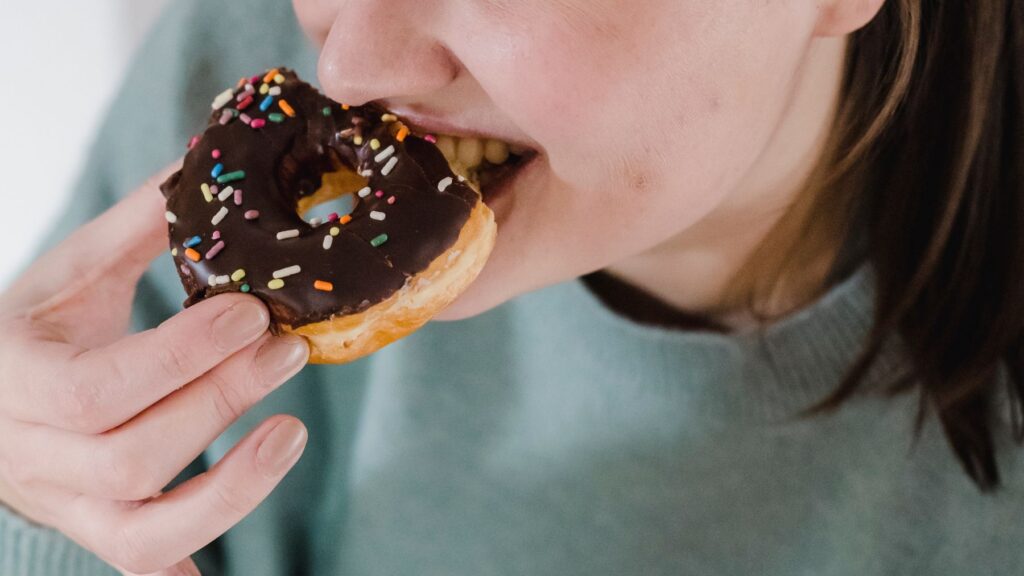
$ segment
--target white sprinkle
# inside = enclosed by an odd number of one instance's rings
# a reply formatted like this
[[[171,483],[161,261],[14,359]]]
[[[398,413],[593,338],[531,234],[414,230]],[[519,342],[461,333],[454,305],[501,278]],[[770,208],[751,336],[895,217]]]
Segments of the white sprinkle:
[[[444,192],[453,182],[453,179],[450,177],[446,177],[438,183],[437,187],[440,192]]]
[[[230,277],[227,275],[223,275],[221,276],[217,276],[216,279],[217,285],[222,285],[230,283]]]
[[[168,211],[165,212],[165,217],[168,223],[174,224],[177,220],[177,216],[172,212]]]
[[[387,163],[381,171],[381,175],[387,176],[392,170],[398,162],[398,157],[392,157]]]
[[[461,182],[465,182],[466,180],[464,176],[460,175],[459,174],[458,179]]]
[[[322,218],[312,218],[309,222],[309,224],[313,227],[319,226],[322,222]]]
[[[225,218],[228,213],[228,208],[223,206],[222,206],[218,212],[214,216],[211,220],[212,225],[217,225]]]
[[[362,170],[359,174],[364,177],[369,177],[373,175],[373,171],[371,169]]]
[[[360,198],[364,198],[368,196],[372,191],[372,189],[371,188],[367,186],[358,191],[358,195]]]
[[[273,96],[277,96],[281,94],[281,87],[279,86],[273,86],[275,87],[270,88],[268,92],[268,94]]]
[[[333,236],[329,235],[325,235],[323,242],[323,249],[325,250],[329,250],[333,244]]]
[[[390,157],[395,151],[394,145],[390,145],[375,156],[375,162],[379,163]]]
[[[273,273],[273,278],[280,279],[297,274],[302,271],[299,265],[294,265],[289,267],[278,270]]]
[[[299,236],[299,230],[295,229],[292,229],[283,231],[277,233],[276,238],[279,240],[294,238]]]
[[[386,216],[384,212],[376,211],[371,211],[370,214],[370,218],[375,220],[382,221],[384,220]]]
[[[233,194],[234,190],[231,186],[227,186],[224,190],[219,193],[217,197],[219,201],[223,202],[224,201]]]
[[[212,287],[212,286],[216,286],[216,284],[217,280],[216,275],[212,274],[208,276],[208,285]]]
[[[228,89],[218,95],[213,101],[211,105],[212,109],[216,110],[222,107],[229,102],[230,102],[234,95],[232,89]]]

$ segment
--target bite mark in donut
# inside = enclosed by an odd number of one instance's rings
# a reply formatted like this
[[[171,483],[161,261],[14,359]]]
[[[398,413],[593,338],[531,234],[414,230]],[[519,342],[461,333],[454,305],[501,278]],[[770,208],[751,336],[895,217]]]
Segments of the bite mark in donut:
[[[356,359],[414,331],[447,305],[472,282],[487,260],[497,232],[493,216],[476,189],[452,171],[441,152],[429,141],[414,134],[393,114],[377,105],[349,106],[331,101],[283,67],[244,80],[216,97],[206,132],[191,141],[182,168],[160,186],[166,200],[171,251],[187,296],[185,307],[217,294],[235,291],[251,293],[265,301],[271,313],[273,331],[300,334],[310,341],[312,363],[336,363]],[[350,196],[355,204],[351,212],[308,221],[301,217],[315,206],[342,196]]]

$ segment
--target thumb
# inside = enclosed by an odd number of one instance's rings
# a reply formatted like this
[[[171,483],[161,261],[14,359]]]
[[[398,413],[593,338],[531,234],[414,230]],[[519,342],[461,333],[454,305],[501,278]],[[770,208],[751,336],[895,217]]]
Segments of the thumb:
[[[195,563],[189,557],[175,565],[160,571],[146,575],[144,576],[202,576]],[[124,576],[143,576],[138,574],[119,569],[117,570]]]
[[[0,301],[0,312],[22,310],[54,298],[57,302],[46,303],[48,307],[54,307],[100,281],[111,281],[132,287],[154,258],[167,247],[167,227],[163,197],[159,189],[160,184],[182,165],[180,159],[152,176],[138,189],[95,219],[78,229],[60,244],[39,258],[11,287]]]

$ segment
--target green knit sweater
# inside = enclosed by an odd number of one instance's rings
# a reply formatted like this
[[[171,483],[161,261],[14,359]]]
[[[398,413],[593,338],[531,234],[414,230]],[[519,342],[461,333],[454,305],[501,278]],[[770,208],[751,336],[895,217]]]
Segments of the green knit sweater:
[[[930,416],[917,443],[912,438],[916,398],[858,395],[835,414],[800,420],[792,414],[832,390],[858,351],[870,326],[873,300],[873,270],[863,265],[807,308],[757,332],[720,335],[642,326],[614,314],[579,279],[528,294],[480,316],[455,323],[435,323],[366,359],[345,366],[309,366],[228,429],[177,481],[211,466],[260,419],[283,411],[304,420],[310,441],[300,462],[256,512],[195,556],[205,575],[588,575],[962,575],[1024,573],[1024,473],[1004,418],[997,420],[998,456],[1007,486],[994,496],[982,496],[964,475]],[[175,3],[139,56],[100,134],[76,194],[52,241],[103,209],[184,151],[185,141],[203,125],[211,97],[240,76],[283,63],[315,79],[315,55],[298,31],[288,1],[190,0]],[[0,576],[78,576],[117,573],[56,531],[40,527],[0,506]],[[184,295],[169,257],[163,257],[142,280],[135,311],[136,327],[152,326],[180,309]],[[897,341],[892,341],[868,376],[869,384],[885,383],[908,369]]]

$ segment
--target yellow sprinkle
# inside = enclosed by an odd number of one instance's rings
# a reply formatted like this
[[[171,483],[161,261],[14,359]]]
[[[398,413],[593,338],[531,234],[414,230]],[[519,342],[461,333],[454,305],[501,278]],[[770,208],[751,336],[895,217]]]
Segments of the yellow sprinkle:
[[[212,202],[213,196],[210,187],[207,183],[201,183],[201,190],[206,202]]]
[[[263,83],[268,83],[278,75],[279,75],[279,68],[275,68],[268,71],[263,78]]]
[[[370,142],[370,146],[373,150],[377,150],[379,149],[381,144],[380,143],[377,139],[372,139]]]
[[[363,144],[363,138],[360,136],[355,136],[353,139],[353,143],[358,146]]]
[[[236,282],[242,280],[246,275],[245,269],[237,269],[231,276],[231,280]]]
[[[280,74],[276,74],[273,79],[276,84],[283,84],[285,80],[284,76]]]
[[[172,257],[173,256],[177,256],[178,254],[178,250],[176,247],[171,250]]]
[[[272,290],[276,290],[282,288],[285,284],[284,279],[274,279],[267,283],[268,288]]]
[[[269,85],[265,83],[264,83],[260,85],[259,93],[262,95],[266,95],[269,91]]]
[[[382,115],[381,120],[384,122],[393,122],[397,121],[397,116],[394,115],[389,113],[386,113]]]
[[[333,236],[338,236],[340,233],[340,228],[336,227],[332,227],[329,232]]]

